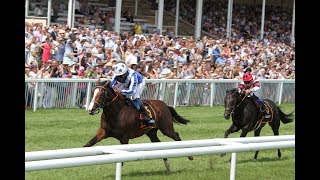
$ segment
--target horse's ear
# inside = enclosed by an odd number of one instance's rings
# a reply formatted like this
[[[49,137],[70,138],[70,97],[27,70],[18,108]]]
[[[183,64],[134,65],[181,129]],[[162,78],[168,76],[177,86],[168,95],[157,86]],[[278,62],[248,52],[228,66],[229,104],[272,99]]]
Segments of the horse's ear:
[[[100,84],[100,78],[99,78],[96,83],[96,84]]]

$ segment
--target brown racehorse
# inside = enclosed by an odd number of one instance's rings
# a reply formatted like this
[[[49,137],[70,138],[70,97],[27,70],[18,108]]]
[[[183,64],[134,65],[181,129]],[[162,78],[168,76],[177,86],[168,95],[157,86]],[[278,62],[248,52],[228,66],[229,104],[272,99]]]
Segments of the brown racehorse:
[[[270,116],[271,115],[268,119],[263,118],[261,113],[254,101],[246,95],[238,92],[237,88],[233,88],[226,91],[226,95],[224,100],[225,106],[224,116],[227,121],[231,114],[232,119],[232,123],[228,130],[227,129],[223,138],[227,138],[229,134],[242,130],[240,137],[246,137],[247,133],[254,130],[254,136],[260,136],[261,129],[268,123],[270,125],[275,136],[279,135],[280,121],[284,124],[288,123],[293,122],[293,112],[286,114],[272,101],[268,99],[264,99],[264,103],[267,105]],[[258,153],[260,151],[256,151],[253,159],[257,159]],[[281,155],[280,149],[278,149],[278,156],[280,159]],[[221,154],[222,156],[226,154]]]
[[[96,86],[92,93],[92,98],[88,110],[90,115],[97,114],[102,107],[103,111],[101,117],[101,125],[98,129],[96,135],[83,147],[89,147],[94,145],[103,139],[110,137],[113,137],[119,140],[121,144],[128,144],[130,139],[136,138],[146,134],[150,138],[151,142],[160,142],[157,133],[158,129],[165,135],[176,141],[182,141],[178,133],[174,131],[173,122],[180,124],[187,124],[189,121],[180,116],[173,107],[167,106],[162,100],[143,100],[144,105],[146,102],[152,110],[155,121],[156,127],[150,128],[143,128],[143,121],[140,120],[140,114],[135,107],[131,104],[130,100],[126,99],[123,95],[114,91],[110,86],[110,80],[104,81],[99,79],[96,83]],[[168,172],[171,172],[169,161],[164,157],[164,162]],[[189,160],[193,160],[193,156],[189,156]]]

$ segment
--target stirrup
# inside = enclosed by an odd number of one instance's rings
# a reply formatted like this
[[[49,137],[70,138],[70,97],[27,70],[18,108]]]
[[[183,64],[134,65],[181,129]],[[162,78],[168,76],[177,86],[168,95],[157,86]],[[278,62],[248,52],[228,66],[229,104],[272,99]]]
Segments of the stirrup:
[[[272,115],[268,114],[264,116],[266,118],[270,118],[271,116]]]
[[[150,120],[146,122],[146,126],[151,126],[151,127],[155,126],[155,120],[151,119]]]
[[[156,121],[152,119],[147,122],[149,124],[154,124],[155,122]]]

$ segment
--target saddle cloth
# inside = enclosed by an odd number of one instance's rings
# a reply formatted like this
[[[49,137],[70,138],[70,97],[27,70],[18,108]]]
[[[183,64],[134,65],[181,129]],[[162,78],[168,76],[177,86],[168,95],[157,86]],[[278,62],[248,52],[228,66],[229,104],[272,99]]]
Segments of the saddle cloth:
[[[142,102],[150,118],[156,120],[155,112],[154,109],[151,104],[144,100],[142,100]],[[128,103],[128,105],[132,105],[139,113],[140,109],[139,104],[135,103],[130,98],[126,98],[126,99]],[[156,128],[154,127],[149,127],[147,126],[143,115],[141,111],[139,115],[141,123],[141,128]]]
[[[264,106],[265,104],[266,111],[265,111],[266,113],[264,117],[262,113],[261,117],[260,121],[263,123],[272,122],[273,117],[273,113],[272,108],[270,103],[264,100],[263,101]],[[259,108],[257,109],[260,109],[260,105],[255,101],[254,100],[255,105]]]
[[[143,104],[147,111],[150,118],[151,117],[153,119],[155,119],[155,113],[152,107],[149,103],[145,102],[143,102]]]

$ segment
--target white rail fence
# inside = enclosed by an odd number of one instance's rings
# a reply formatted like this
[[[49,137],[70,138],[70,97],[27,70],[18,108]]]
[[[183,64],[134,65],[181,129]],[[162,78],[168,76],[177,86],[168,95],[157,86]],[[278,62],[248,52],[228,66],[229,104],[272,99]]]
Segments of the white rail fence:
[[[121,180],[121,167],[122,162],[143,160],[168,158],[186,156],[206,155],[211,154],[232,153],[231,159],[230,178],[231,180],[235,180],[236,158],[236,152],[240,152],[261,150],[274,149],[291,148],[295,147],[295,135],[283,135],[279,136],[264,136],[256,137],[234,138],[221,138],[197,140],[166,142],[146,143],[122,145],[102,146],[88,147],[40,151],[26,152],[25,155],[25,172],[41,170],[73,167],[112,163],[116,163],[116,173],[115,180]]]
[[[225,94],[227,89],[236,87],[241,80],[231,79],[158,79],[146,79],[146,86],[145,90],[141,96],[141,99],[156,99],[164,101],[167,105],[175,107],[180,106],[206,106],[223,105]],[[87,107],[90,102],[90,98],[91,92],[95,86],[97,79],[70,79],[53,78],[49,79],[25,79],[26,88],[25,89],[25,105],[32,107],[33,111],[39,108],[66,108]],[[295,80],[291,79],[261,79],[261,91],[258,95],[262,98],[266,98],[278,103],[279,105],[283,102],[295,103]]]

